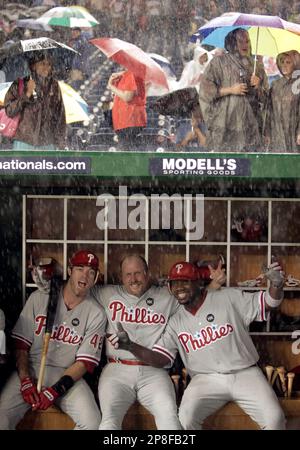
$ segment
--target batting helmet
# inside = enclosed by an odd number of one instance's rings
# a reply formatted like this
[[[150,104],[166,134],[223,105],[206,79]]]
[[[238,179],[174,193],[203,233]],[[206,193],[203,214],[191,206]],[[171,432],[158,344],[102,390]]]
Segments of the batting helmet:
[[[97,256],[93,253],[90,251],[86,250],[82,250],[77,252],[76,252],[70,257],[69,262],[70,266],[87,266],[91,267],[95,270],[97,271],[99,267],[99,260]]]
[[[190,280],[194,281],[199,279],[199,276],[197,267],[191,263],[189,263],[184,261],[180,261],[180,262],[175,263],[171,268],[168,275],[168,281],[179,280]]]

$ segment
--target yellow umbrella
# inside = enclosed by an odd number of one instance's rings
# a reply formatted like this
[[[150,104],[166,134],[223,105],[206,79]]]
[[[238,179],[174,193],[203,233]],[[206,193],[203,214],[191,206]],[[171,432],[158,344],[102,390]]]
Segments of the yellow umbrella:
[[[266,27],[250,27],[248,31],[252,46],[252,50],[253,49],[257,55],[264,55],[276,57],[280,53],[290,50],[296,50],[300,53],[300,36],[288,30],[278,28]]]
[[[76,122],[87,121],[89,120],[88,109],[88,105],[78,93],[69,85],[63,81],[59,81],[59,85],[62,93],[63,102],[64,102],[66,117],[66,122],[67,124]],[[12,83],[11,82],[7,83],[0,83],[0,106],[3,106],[5,95],[9,88]]]
[[[69,123],[84,121],[89,121],[88,109],[88,105],[78,93],[69,85],[63,81],[59,81],[59,85],[62,93],[62,96],[65,108],[66,116],[66,122]]]

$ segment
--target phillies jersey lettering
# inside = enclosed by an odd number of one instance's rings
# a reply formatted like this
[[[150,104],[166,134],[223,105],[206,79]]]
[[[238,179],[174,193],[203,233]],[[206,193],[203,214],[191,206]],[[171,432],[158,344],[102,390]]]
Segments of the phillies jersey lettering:
[[[108,319],[107,334],[118,333],[118,324],[121,323],[123,328],[128,334],[130,339],[144,346],[151,348],[160,337],[164,329],[169,318],[176,311],[179,306],[177,301],[170,293],[167,288],[152,286],[139,298],[130,294],[121,286],[96,286],[92,288],[92,292],[96,299],[104,308]],[[108,343],[106,343],[106,353],[107,357],[126,359],[136,359],[133,354],[125,350],[116,349]]]
[[[60,295],[58,302],[47,355],[47,365],[57,367],[65,368],[69,367],[76,361],[80,361],[84,362],[88,370],[92,370],[99,363],[103,338],[105,334],[106,323],[107,321],[105,313],[102,307],[96,303],[93,297],[87,297],[72,310],[68,310],[64,302],[62,295]],[[22,346],[28,349],[30,362],[37,371],[40,364],[43,339],[45,330],[48,299],[48,295],[36,290],[31,295],[27,301],[13,331],[12,335],[15,340],[17,345]]]
[[[72,345],[77,345],[81,343],[84,337],[79,335],[74,328],[71,328],[62,324],[54,324],[53,327],[50,339],[60,341]],[[46,325],[46,316],[40,315],[35,318],[37,325],[37,329],[34,331],[37,336],[42,333]]]
[[[151,309],[143,307],[142,308],[130,306],[132,307],[127,308],[125,304],[120,301],[113,301],[109,304],[109,308],[112,312],[111,318],[112,322],[141,323],[146,325],[155,324],[165,324],[166,320],[163,314],[154,313]]]
[[[248,331],[248,327],[252,321],[265,321],[265,309],[264,292],[251,293],[229,288],[224,288],[217,291],[209,291],[201,307],[193,314],[181,307],[170,319],[161,338],[151,349],[161,353],[169,358],[172,364],[178,350],[185,367],[191,376],[201,373],[229,373],[246,368],[256,363],[259,357]],[[213,315],[214,323],[209,322]]]
[[[222,339],[229,335],[234,330],[232,325],[228,323],[217,327],[217,325],[208,326],[196,332],[194,336],[190,333],[183,332],[178,334],[179,341],[187,354],[191,351],[189,350],[196,351],[202,348],[211,344],[217,340]]]

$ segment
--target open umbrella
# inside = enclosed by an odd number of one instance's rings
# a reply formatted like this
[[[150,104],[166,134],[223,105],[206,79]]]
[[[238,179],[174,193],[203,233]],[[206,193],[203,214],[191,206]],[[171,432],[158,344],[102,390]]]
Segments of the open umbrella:
[[[6,93],[11,85],[13,83],[11,82],[6,82],[4,83],[0,83],[0,106],[3,107],[4,105],[4,100]]]
[[[148,57],[149,56],[161,67],[165,74],[167,79],[169,90],[164,87],[152,84],[150,84],[147,90],[147,97],[154,97],[161,96],[171,91],[176,89],[177,83],[176,79],[176,75],[173,69],[169,60],[161,55],[154,53],[148,53]]]
[[[88,105],[82,97],[69,85],[63,81],[59,81],[59,85],[62,93],[62,96],[65,108],[66,116],[66,122],[69,123],[80,122],[85,121],[89,121],[88,109]]]
[[[166,76],[160,65],[155,62],[150,56],[134,44],[115,38],[108,38],[98,38],[88,41],[101,50],[107,57],[129,70],[135,75],[143,79],[147,82],[151,82],[158,85],[164,86],[168,90],[168,84]]]
[[[169,60],[163,56],[159,54],[155,53],[148,53],[148,54],[153,60],[159,64],[168,76],[176,79],[176,74]]]
[[[50,32],[54,30],[48,25],[40,22],[35,21],[37,20],[33,18],[29,18],[27,19],[21,19],[16,21],[16,26],[20,28],[24,28],[33,30],[48,31]]]
[[[255,56],[259,55],[276,56],[282,52],[290,50],[300,50],[300,25],[286,21],[277,16],[272,16],[252,14],[244,14],[236,12],[237,13],[226,13],[218,17],[211,20],[201,27],[194,33],[190,39],[193,43],[200,39],[202,44],[211,45],[218,47],[224,48],[224,41],[227,34],[237,28],[243,28],[248,30],[251,43]]]
[[[197,91],[195,87],[190,87],[186,88],[173,91],[158,98],[156,100],[150,107],[161,114],[168,115],[183,117],[191,117],[192,112],[199,108],[199,96]]]
[[[66,121],[69,125],[69,123],[89,121],[88,109],[88,105],[82,97],[69,85],[63,81],[59,81],[59,85],[61,90],[66,116]],[[3,106],[6,93],[13,82],[7,82],[5,83],[0,83],[0,106]]]
[[[38,22],[52,26],[59,26],[73,28],[75,27],[86,28],[92,27],[100,23],[88,12],[86,8],[78,6],[71,6],[69,7],[55,7],[51,9],[44,13],[41,17],[37,19],[37,23]]]
[[[58,79],[66,75],[66,70],[71,67],[73,58],[78,52],[64,44],[49,38],[43,37],[39,38],[22,40],[0,49],[0,70],[6,74],[6,81],[12,81],[19,77],[23,77],[29,74],[28,60],[37,52],[49,55],[52,59],[54,70],[59,74]]]

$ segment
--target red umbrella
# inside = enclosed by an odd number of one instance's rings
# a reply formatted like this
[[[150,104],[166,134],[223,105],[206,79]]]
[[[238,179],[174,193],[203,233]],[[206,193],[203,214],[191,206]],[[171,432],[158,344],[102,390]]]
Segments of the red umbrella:
[[[160,66],[149,56],[145,52],[135,45],[116,38],[97,38],[89,41],[102,51],[107,57],[131,71],[135,75],[149,82],[163,86],[168,89],[168,85],[166,75]]]

